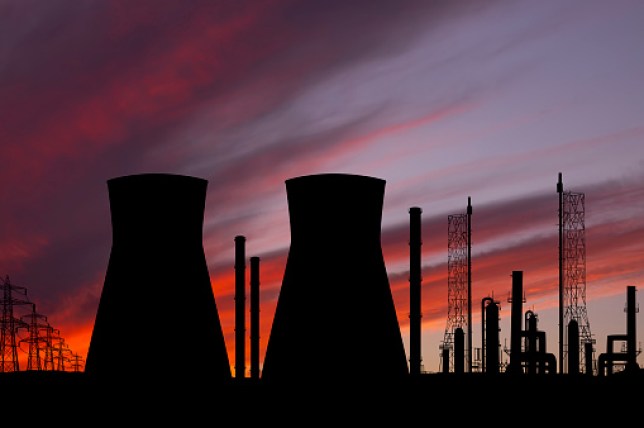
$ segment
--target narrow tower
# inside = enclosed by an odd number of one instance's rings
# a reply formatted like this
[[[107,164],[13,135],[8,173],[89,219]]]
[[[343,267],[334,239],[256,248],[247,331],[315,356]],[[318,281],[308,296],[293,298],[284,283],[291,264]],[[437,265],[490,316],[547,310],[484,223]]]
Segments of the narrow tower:
[[[468,205],[466,214],[448,215],[448,310],[447,323],[441,348],[443,372],[450,372],[449,367],[445,367],[447,360],[455,371],[463,366],[467,371],[472,371],[471,314],[471,283],[470,279],[471,269],[471,245],[470,234],[471,230],[470,223],[472,210],[471,203],[471,198],[468,197]],[[455,343],[455,332],[458,328],[463,330],[463,340],[468,341],[462,354],[467,361],[455,361],[454,347]]]
[[[472,361],[473,357],[472,338],[472,289],[471,266],[471,218],[472,214],[471,197],[468,197],[467,214],[467,315],[468,319],[467,324],[467,356],[468,372],[472,372]]]
[[[410,254],[410,273],[409,277],[410,287],[410,371],[411,376],[419,375],[421,372],[422,359],[421,354],[421,320],[422,316],[421,301],[421,285],[422,281],[421,264],[421,247],[422,243],[421,228],[421,217],[422,209],[418,207],[413,207],[409,209],[410,219],[410,236],[409,240]]]
[[[556,188],[559,194],[559,316],[559,354],[559,372],[563,374],[566,370],[570,349],[581,353],[578,360],[576,356],[573,361],[580,361],[579,365],[586,368],[587,374],[592,374],[593,347],[588,345],[594,344],[586,309],[586,256],[585,233],[585,194],[568,191],[564,191],[561,172]],[[577,323],[579,330],[579,340],[584,346],[569,343],[566,326],[573,320]]]
[[[250,258],[250,378],[257,380],[260,378],[260,353],[259,349],[260,341],[260,298],[259,294],[260,280],[259,274],[260,272],[260,257],[255,256]]]
[[[246,270],[245,259],[245,247],[246,237],[239,235],[234,238],[235,246],[235,343],[235,378],[240,379],[245,378],[245,284],[245,274]]]
[[[558,175],[557,190],[559,200],[558,205],[558,245],[559,291],[559,315],[558,323],[559,335],[559,373],[563,375],[564,371],[564,313],[563,290],[564,285],[563,274],[563,191],[562,174],[561,171]]]

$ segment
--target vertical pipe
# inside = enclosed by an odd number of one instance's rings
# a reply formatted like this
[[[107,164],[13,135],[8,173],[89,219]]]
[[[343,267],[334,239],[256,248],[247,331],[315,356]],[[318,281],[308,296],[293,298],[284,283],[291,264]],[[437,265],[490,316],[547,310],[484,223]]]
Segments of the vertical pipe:
[[[637,355],[636,350],[636,315],[635,290],[636,292],[635,286],[627,286],[627,362],[626,369],[632,369],[637,368],[637,364],[636,359]]]
[[[511,317],[511,338],[510,361],[508,371],[512,373],[519,373],[521,370],[521,351],[522,323],[522,298],[523,276],[523,271],[512,271]]]
[[[493,302],[492,297],[486,297],[482,299],[481,304],[481,350],[482,354],[481,363],[481,372],[484,373],[486,372],[486,339],[487,335],[486,333],[487,323],[486,318],[487,313],[486,308],[486,302],[488,305]]]
[[[259,278],[259,270],[260,258],[256,256],[250,258],[250,377],[256,380],[260,378],[259,347],[260,336],[259,333],[259,317],[260,313],[259,298],[259,287],[260,283]]]
[[[235,378],[242,379],[245,374],[245,243],[246,237],[239,235],[234,238],[235,246],[235,316]]]
[[[421,247],[422,243],[421,230],[421,217],[422,209],[418,207],[413,207],[409,209],[410,219],[410,236],[409,240],[410,254],[410,276],[409,274],[410,287],[410,375],[414,376],[420,374],[421,370],[421,320],[422,315],[421,308]]]
[[[559,333],[559,371],[562,375],[564,372],[564,321],[563,310],[564,312],[563,301],[563,192],[562,173],[559,171],[558,178],[557,187],[556,187],[559,199],[558,204],[558,251],[559,287],[559,317],[558,321]]]
[[[473,352],[472,345],[472,294],[471,265],[471,216],[472,214],[471,197],[468,197],[467,216],[467,267],[468,273],[467,277],[468,297],[468,313],[467,352],[468,372],[472,372],[472,356]]]

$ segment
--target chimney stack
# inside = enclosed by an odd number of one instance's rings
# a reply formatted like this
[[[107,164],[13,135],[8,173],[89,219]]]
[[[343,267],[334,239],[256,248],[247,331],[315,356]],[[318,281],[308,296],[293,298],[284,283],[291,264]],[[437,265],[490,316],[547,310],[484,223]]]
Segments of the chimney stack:
[[[421,258],[422,232],[421,234],[421,217],[422,209],[418,207],[413,207],[409,209],[410,219],[410,237],[409,241],[410,253],[410,272],[409,276],[410,290],[410,374],[414,376],[420,375],[422,362],[421,351],[421,329],[422,307],[421,285],[422,281]]]

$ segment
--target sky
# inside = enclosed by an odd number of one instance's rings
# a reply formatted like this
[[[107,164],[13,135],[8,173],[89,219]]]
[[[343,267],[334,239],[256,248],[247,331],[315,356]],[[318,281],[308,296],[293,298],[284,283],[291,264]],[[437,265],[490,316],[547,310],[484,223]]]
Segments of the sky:
[[[509,346],[511,271],[524,271],[525,309],[534,310],[548,339],[547,351],[558,353],[558,173],[562,173],[565,191],[584,193],[586,256],[585,307],[598,354],[606,351],[607,335],[626,333],[626,289],[644,283],[644,2],[636,0],[491,1],[373,0],[103,1],[93,0],[0,0],[0,275],[24,290],[28,299],[78,357],[86,357],[111,249],[111,224],[106,180],[119,176],[155,172],[195,176],[209,180],[203,228],[204,250],[232,368],[234,361],[234,236],[246,236],[246,255],[261,258],[261,359],[267,343],[290,243],[285,179],[328,172],[373,176],[386,180],[380,240],[406,351],[409,343],[409,207],[422,207],[422,359],[425,372],[439,371],[439,348],[447,327],[448,301],[447,273],[448,215],[465,213],[469,196],[472,202],[472,259],[473,345],[480,348],[480,301],[491,295],[500,302],[501,341]],[[144,329],[150,320],[133,320],[133,328]],[[323,292],[339,298],[341,291],[331,286]],[[637,332],[644,332],[644,320],[637,316]]]

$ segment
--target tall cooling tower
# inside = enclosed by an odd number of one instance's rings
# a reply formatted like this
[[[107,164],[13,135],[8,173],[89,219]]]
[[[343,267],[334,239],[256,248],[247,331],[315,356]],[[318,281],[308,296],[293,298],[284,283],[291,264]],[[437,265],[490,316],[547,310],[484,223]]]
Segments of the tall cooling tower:
[[[181,380],[226,381],[232,377],[228,356],[202,244],[202,232],[206,195],[207,181],[194,177],[166,174],[141,174],[114,178],[107,181],[112,225],[112,245],[86,361],[85,372],[102,380],[119,380],[167,382]]]
[[[381,222],[385,185],[385,180],[366,176],[343,174],[320,174],[293,178],[285,181],[290,221],[291,242],[283,279],[265,355],[262,379],[270,382],[307,380],[312,382],[359,381],[370,379],[377,381],[401,378],[409,373],[402,339],[381,248]]]

